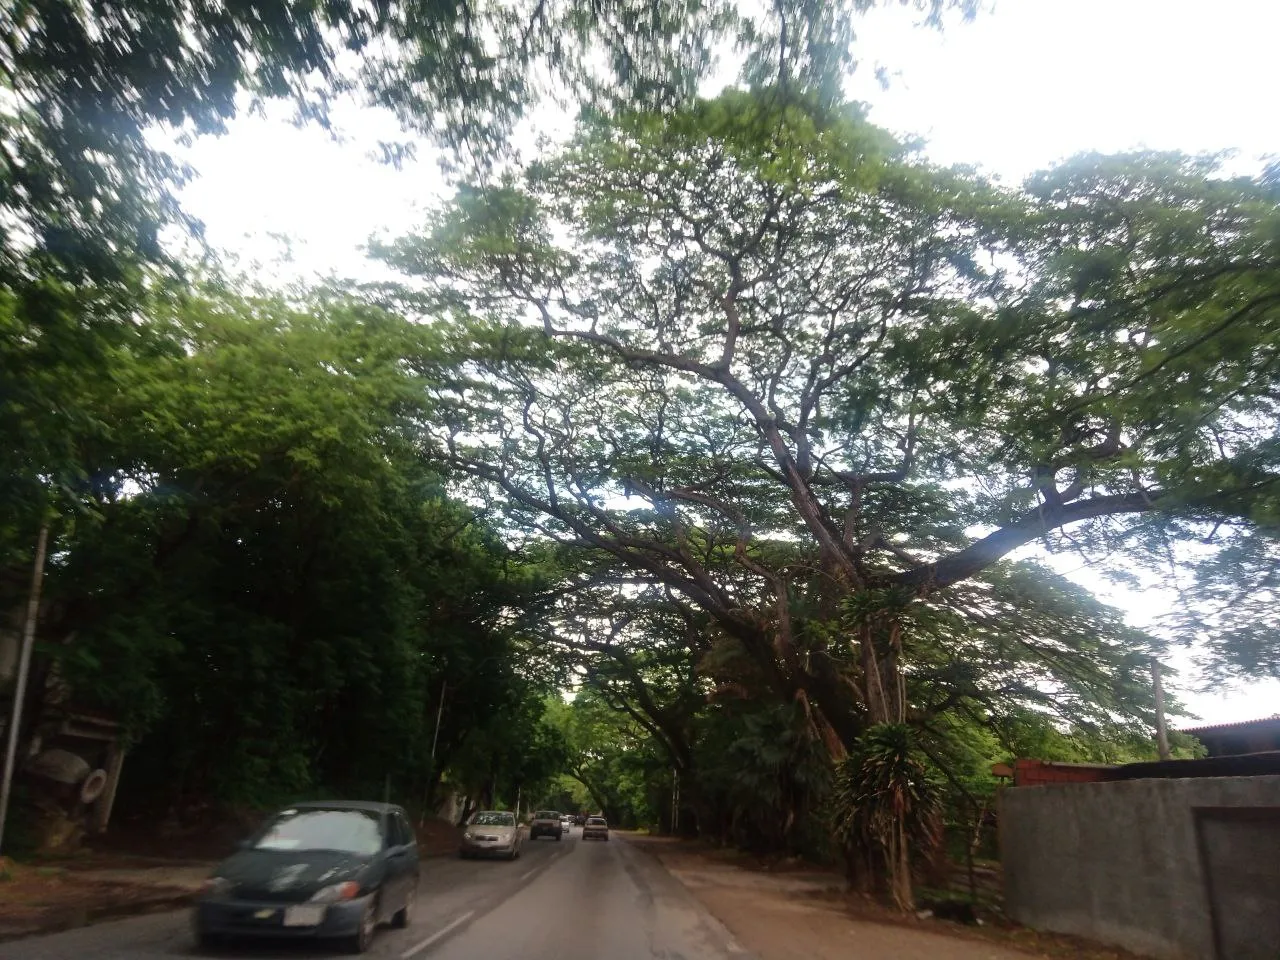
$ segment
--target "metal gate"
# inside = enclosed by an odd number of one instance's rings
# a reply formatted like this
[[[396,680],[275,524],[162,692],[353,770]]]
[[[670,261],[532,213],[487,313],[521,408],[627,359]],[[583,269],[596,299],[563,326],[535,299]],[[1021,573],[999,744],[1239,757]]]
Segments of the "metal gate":
[[[1203,807],[1194,810],[1199,852],[1213,924],[1217,960],[1278,960],[1280,956],[1280,807]]]

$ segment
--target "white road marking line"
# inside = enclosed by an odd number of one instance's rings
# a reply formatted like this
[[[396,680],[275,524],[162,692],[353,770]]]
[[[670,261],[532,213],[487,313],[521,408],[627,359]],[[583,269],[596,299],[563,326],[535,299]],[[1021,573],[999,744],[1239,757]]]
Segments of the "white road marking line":
[[[537,872],[538,868],[536,867],[531,869],[521,876],[520,879],[522,881],[526,880],[535,873]]]
[[[470,911],[460,916],[440,930],[425,939],[416,945],[405,951],[400,956],[401,960],[406,960],[429,947],[454,929],[474,916],[475,911]]]

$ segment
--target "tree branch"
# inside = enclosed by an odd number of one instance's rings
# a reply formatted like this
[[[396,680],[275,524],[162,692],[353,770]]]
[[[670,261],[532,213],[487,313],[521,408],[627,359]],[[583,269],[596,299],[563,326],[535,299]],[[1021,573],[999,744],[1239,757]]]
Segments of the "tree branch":
[[[999,529],[961,550],[931,563],[908,570],[883,579],[884,585],[908,587],[923,595],[939,590],[973,575],[995,563],[1014,550],[1051,530],[1084,520],[1121,514],[1145,512],[1160,509],[1163,497],[1158,493],[1138,492],[1127,494],[1097,497],[1061,506],[1047,506],[1029,511],[1012,523]]]

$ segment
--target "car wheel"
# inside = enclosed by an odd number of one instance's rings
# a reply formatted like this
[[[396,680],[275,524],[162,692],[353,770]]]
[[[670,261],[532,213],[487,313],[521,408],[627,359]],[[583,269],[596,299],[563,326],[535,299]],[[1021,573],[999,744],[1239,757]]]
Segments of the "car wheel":
[[[398,929],[405,929],[411,924],[414,907],[418,893],[418,884],[416,881],[412,887],[402,909],[395,913],[391,920],[391,927]]]
[[[365,953],[371,948],[377,924],[377,905],[375,897],[371,897],[361,918],[357,932],[348,942],[348,952],[358,954]]]

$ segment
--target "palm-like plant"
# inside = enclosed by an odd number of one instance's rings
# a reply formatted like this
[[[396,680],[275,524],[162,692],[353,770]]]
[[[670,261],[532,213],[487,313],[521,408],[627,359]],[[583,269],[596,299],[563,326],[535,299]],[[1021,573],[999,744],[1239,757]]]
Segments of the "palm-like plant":
[[[870,727],[850,754],[837,768],[831,802],[834,831],[846,850],[852,872],[861,863],[872,876],[883,876],[895,903],[904,910],[912,907],[911,850],[923,851],[937,842],[940,811],[939,792],[912,743],[911,729],[905,724],[880,724]]]

